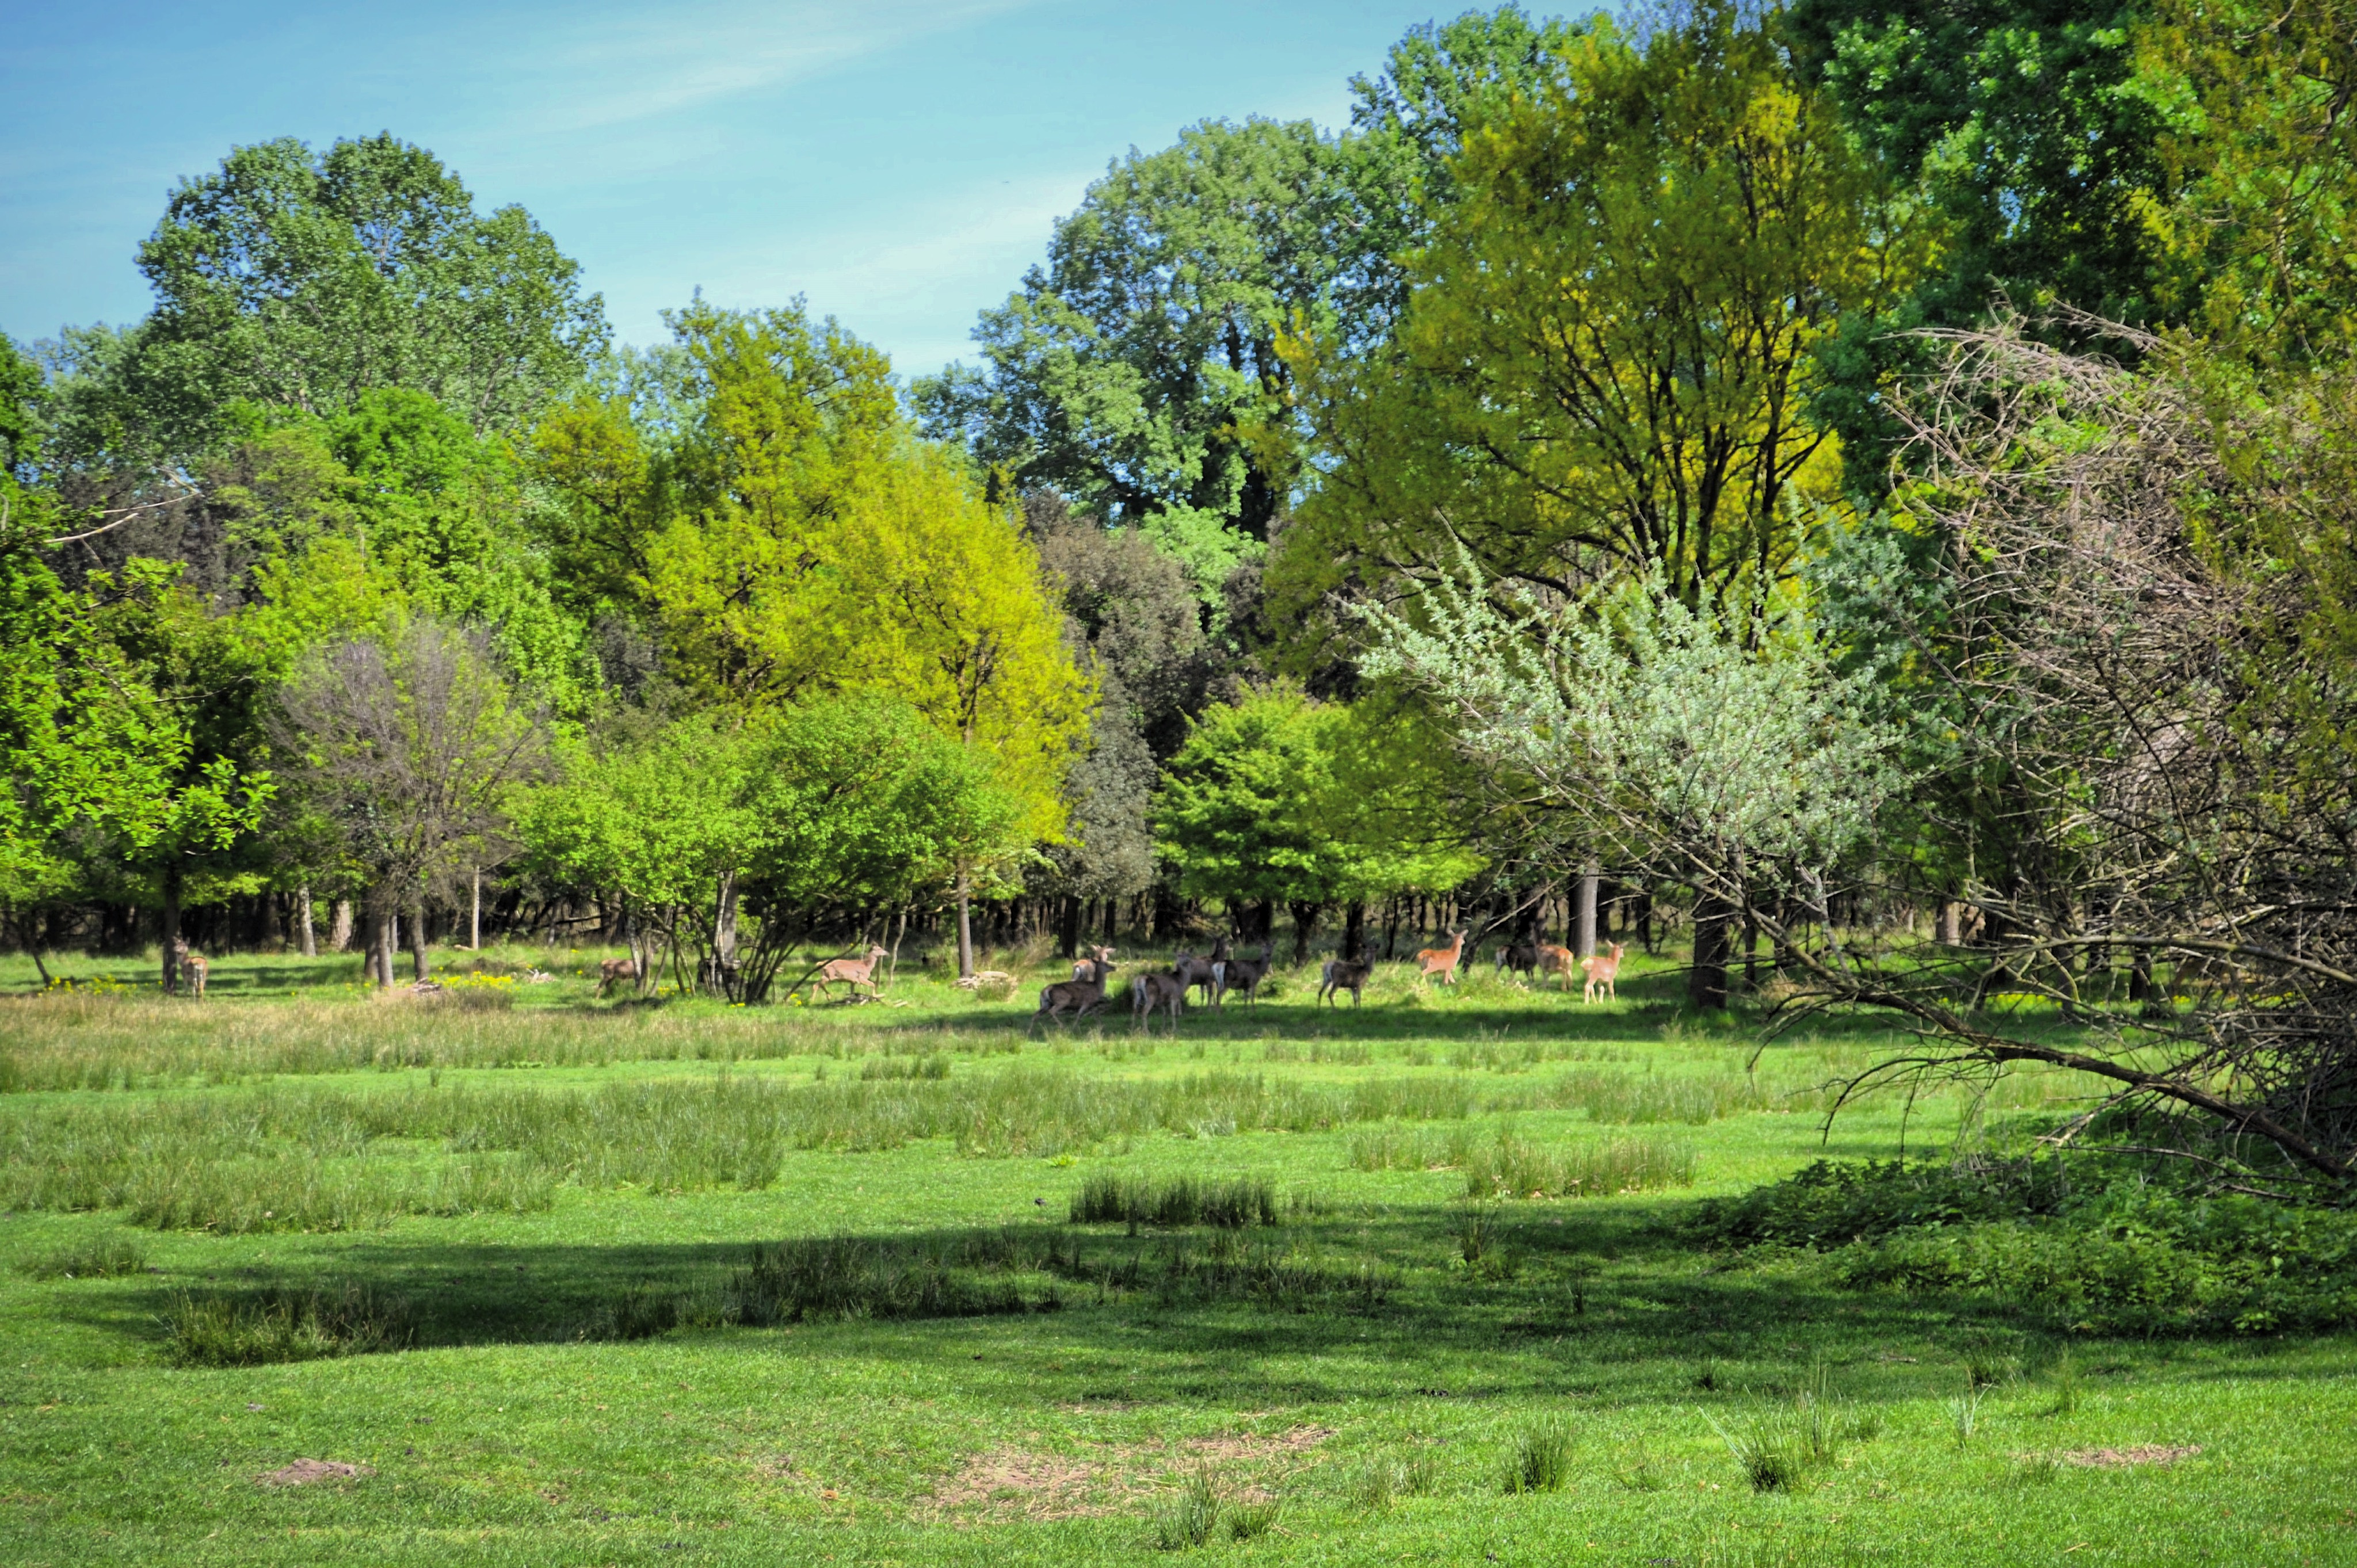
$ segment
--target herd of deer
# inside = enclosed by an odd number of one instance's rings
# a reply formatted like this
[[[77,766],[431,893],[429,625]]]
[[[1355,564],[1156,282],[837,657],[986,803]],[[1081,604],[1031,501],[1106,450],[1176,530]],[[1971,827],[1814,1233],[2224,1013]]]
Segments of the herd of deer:
[[[1134,1019],[1150,1030],[1157,1013],[1167,1013],[1174,1031],[1189,994],[1199,989],[1217,1011],[1230,991],[1241,992],[1251,1004],[1271,968],[1271,947],[1265,942],[1259,958],[1232,957],[1222,936],[1206,958],[1181,950],[1168,970],[1145,972],[1133,979],[1130,993]],[[1510,968],[1525,974],[1562,975],[1566,987],[1575,966],[1584,973],[1583,1002],[1617,997],[1617,974],[1626,947],[1620,943],[1581,960],[1567,948],[1548,944],[1513,943],[1501,950],[1497,960],[1501,974]],[[1118,968],[1109,947],[1094,947],[1073,965],[1073,979],[1044,986],[1032,1024],[1085,1015],[1105,1004],[1109,975]],[[1340,990],[1350,990],[1356,1008],[1374,968],[1372,961],[1334,959],[1323,965],[1318,1002],[1333,1005]],[[1446,984],[1456,984],[1468,931],[1453,930],[1448,947],[1419,950],[1414,957],[1422,975]]]

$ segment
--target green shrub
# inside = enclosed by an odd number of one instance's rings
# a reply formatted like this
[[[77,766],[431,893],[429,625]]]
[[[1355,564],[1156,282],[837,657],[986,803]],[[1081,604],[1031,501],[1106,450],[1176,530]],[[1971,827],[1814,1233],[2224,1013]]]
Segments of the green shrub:
[[[416,1329],[407,1303],[352,1283],[333,1291],[273,1287],[257,1293],[199,1296],[184,1293],[165,1320],[167,1357],[178,1365],[221,1367],[266,1364],[404,1349],[414,1343]]]

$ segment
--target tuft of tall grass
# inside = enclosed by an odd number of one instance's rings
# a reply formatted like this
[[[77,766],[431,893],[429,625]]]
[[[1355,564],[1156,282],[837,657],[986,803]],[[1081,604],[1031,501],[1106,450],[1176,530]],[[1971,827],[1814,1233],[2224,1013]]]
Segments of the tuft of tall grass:
[[[1159,1182],[1134,1175],[1101,1173],[1089,1176],[1071,1198],[1070,1217],[1072,1223],[1122,1223],[1172,1228],[1204,1225],[1232,1229],[1277,1223],[1278,1210],[1273,1185],[1265,1178],[1247,1177],[1221,1181],[1181,1176]]]
[[[20,1272],[34,1279],[80,1279],[127,1275],[144,1271],[148,1254],[135,1239],[116,1233],[64,1246],[20,1263]]]
[[[334,1291],[275,1287],[251,1294],[207,1295],[183,1294],[165,1319],[167,1356],[178,1365],[220,1367],[257,1365],[404,1349],[415,1342],[414,1322],[406,1301],[349,1283]]]
[[[1694,1178],[1694,1152],[1688,1144],[1646,1133],[1561,1148],[1545,1148],[1502,1131],[1492,1145],[1476,1148],[1465,1165],[1467,1196],[1480,1198],[1498,1197],[1591,1197],[1690,1186]]]
[[[1832,1393],[1829,1370],[1818,1362],[1789,1404],[1755,1412],[1731,1427],[1706,1416],[1755,1491],[1802,1491],[1813,1487],[1823,1472],[1837,1463],[1845,1435],[1843,1411]],[[1852,1422],[1852,1428],[1863,1434],[1868,1429]]]
[[[1508,1466],[1504,1489],[1509,1493],[1534,1493],[1559,1490],[1569,1477],[1573,1439],[1569,1426],[1557,1418],[1536,1423],[1518,1434]]]
[[[1014,1279],[988,1276],[982,1269],[1018,1261],[1003,1256],[959,1259],[940,1249],[890,1246],[874,1240],[841,1236],[788,1241],[754,1249],[748,1264],[735,1274],[727,1287],[729,1316],[735,1322],[759,1326],[815,1319],[955,1317],[1014,1314],[1049,1305],[1055,1298],[1046,1294],[1028,1303]],[[1029,1261],[1035,1267],[1048,1260],[1045,1249]]]

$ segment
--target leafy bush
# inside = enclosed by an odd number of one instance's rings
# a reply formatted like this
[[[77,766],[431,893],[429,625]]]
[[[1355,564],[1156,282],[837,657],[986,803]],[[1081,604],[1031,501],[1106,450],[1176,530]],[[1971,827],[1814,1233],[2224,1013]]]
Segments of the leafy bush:
[[[2077,1332],[2224,1334],[2331,1328],[2357,1322],[2357,1213],[2233,1196],[2194,1196],[2142,1182],[2073,1187],[2056,1161],[1986,1168],[1820,1164],[1740,1197],[1701,1205],[1695,1228],[1706,1239],[1727,1243],[1781,1243],[1827,1251],[1835,1277],[1849,1287],[1958,1293],[1985,1297]]]

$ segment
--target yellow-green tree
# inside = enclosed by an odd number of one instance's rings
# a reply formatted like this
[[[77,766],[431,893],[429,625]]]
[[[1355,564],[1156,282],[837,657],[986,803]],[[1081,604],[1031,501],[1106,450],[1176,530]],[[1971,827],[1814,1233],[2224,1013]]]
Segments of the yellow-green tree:
[[[1491,578],[1573,593],[1602,578],[1655,570],[1689,603],[1713,599],[1744,577],[1783,572],[1792,552],[1793,498],[1835,477],[1832,438],[1807,417],[1819,349],[1842,319],[1891,299],[1920,251],[1824,102],[1796,87],[1772,38],[1720,5],[1638,43],[1606,22],[1560,41],[1543,86],[1487,115],[1450,166],[1457,195],[1410,265],[1414,286],[1394,352],[1352,360],[1327,343],[1295,343],[1324,477],[1281,548],[1272,586],[1297,608],[1355,575],[1363,582],[1449,564],[1461,540]]]

